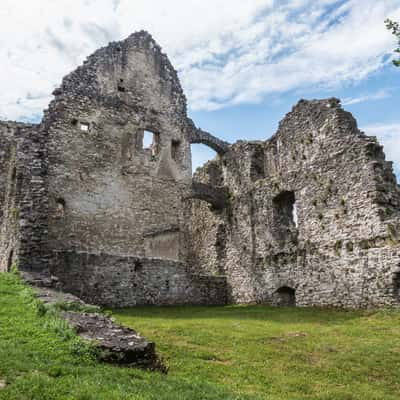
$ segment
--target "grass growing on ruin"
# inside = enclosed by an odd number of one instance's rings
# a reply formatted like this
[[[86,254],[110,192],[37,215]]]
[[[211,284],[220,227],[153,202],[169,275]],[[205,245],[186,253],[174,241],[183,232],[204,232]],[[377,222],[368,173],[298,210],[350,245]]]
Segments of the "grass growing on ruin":
[[[169,365],[169,375],[99,364],[95,361],[90,347],[85,345],[52,315],[39,316],[31,292],[13,274],[0,274],[0,399],[16,400],[21,399],[76,399],[80,400],[139,399],[203,400],[212,399],[270,400],[305,399],[361,399],[399,399],[400,388],[400,311],[359,312],[307,309],[277,309],[261,306],[145,308],[114,310],[114,314],[119,321],[135,328],[157,343],[159,351]]]

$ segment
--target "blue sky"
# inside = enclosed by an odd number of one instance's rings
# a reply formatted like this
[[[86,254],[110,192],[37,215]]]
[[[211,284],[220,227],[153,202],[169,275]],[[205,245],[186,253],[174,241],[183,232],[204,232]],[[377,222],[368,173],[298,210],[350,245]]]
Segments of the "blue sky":
[[[351,112],[357,120],[359,128],[368,134],[377,137],[385,147],[388,160],[395,161],[394,168],[400,183],[400,69],[388,64],[364,80],[328,90],[312,90],[296,91],[278,95],[273,98],[267,98],[258,104],[251,104],[229,107],[213,111],[190,111],[191,116],[196,123],[205,130],[212,132],[217,132],[220,137],[231,142],[241,139],[258,140],[264,140],[270,137],[277,130],[279,122],[292,107],[301,98],[311,99],[318,98],[337,97],[341,99],[344,109]],[[202,165],[205,161],[214,157],[215,153],[204,145],[196,145],[193,152],[194,166]]]
[[[188,99],[189,113],[197,125],[230,142],[240,139],[268,139],[276,130],[278,123],[300,98],[324,98],[333,96],[342,99],[343,107],[354,114],[362,131],[378,137],[385,147],[387,158],[394,161],[396,170],[400,177],[400,71],[391,64],[392,51],[396,45],[395,39],[386,29],[383,22],[387,16],[400,21],[400,0],[184,0],[79,0],[71,7],[71,0],[0,0],[0,119],[38,121],[50,100],[53,88],[59,85],[63,76],[81,64],[87,55],[110,41],[123,39],[133,32],[142,29],[148,30],[162,46],[176,68]],[[213,155],[212,151],[202,146],[193,146],[194,168]]]

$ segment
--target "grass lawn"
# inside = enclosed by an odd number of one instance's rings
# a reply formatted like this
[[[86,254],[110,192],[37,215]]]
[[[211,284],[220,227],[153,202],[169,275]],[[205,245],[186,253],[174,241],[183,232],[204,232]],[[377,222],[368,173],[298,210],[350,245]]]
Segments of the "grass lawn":
[[[277,309],[262,306],[143,308],[112,310],[118,321],[132,327],[156,342],[158,350],[170,367],[168,375],[102,364],[94,361],[91,351],[50,315],[39,317],[30,291],[13,274],[0,274],[0,399],[52,399],[108,400],[117,399],[169,399],[173,400],[240,399],[296,400],[301,399],[361,399],[400,399],[400,311],[357,312],[311,309]]]

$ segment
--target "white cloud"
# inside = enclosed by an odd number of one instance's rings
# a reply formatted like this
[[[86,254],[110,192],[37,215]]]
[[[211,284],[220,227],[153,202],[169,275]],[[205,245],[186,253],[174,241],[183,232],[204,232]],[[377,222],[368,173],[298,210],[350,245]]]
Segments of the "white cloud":
[[[394,47],[393,38],[382,23],[386,16],[400,20],[400,5],[398,0],[321,0],[317,2],[312,0],[208,0],[84,0],[73,3],[69,0],[0,0],[0,118],[15,119],[37,115],[47,106],[52,89],[59,84],[63,76],[72,70],[97,48],[112,40],[119,40],[140,29],[147,29],[163,47],[178,70],[191,107],[208,110],[246,102],[258,102],[270,94],[319,86],[331,87],[360,80],[383,66],[385,57]]]
[[[386,155],[386,159],[394,162],[394,169],[399,179],[400,177],[400,122],[396,123],[382,124],[373,124],[365,126],[361,128],[367,134],[372,136],[376,136],[380,142],[384,146],[384,150]]]
[[[351,105],[369,101],[381,100],[390,97],[390,95],[389,91],[385,90],[379,90],[378,92],[372,93],[367,94],[356,97],[346,98],[342,100],[342,104],[345,106],[347,105]]]

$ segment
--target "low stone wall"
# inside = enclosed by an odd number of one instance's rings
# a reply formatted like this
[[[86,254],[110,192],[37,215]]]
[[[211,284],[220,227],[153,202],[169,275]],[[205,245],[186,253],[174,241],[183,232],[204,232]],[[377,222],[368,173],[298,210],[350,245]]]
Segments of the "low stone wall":
[[[184,264],[176,261],[151,258],[142,258],[126,256],[118,256],[106,254],[94,254],[62,251],[55,254],[54,263],[50,272],[58,278],[61,289],[74,294],[89,303],[113,307],[127,307],[141,305],[182,305],[186,304],[201,305],[221,305],[226,303],[226,281],[224,277],[220,277],[208,275],[191,275]]]

